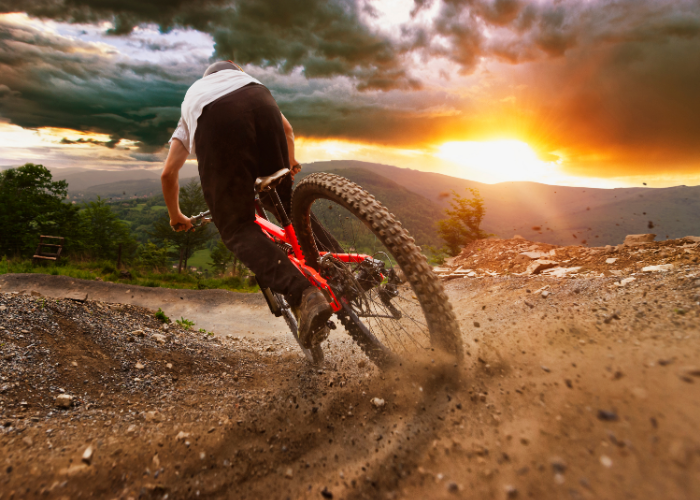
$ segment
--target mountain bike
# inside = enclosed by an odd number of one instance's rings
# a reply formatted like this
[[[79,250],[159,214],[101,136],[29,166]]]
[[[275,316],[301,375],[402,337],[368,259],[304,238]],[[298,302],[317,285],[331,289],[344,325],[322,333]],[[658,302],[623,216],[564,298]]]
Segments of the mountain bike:
[[[275,188],[290,174],[288,169],[283,169],[270,176],[256,179],[256,222],[265,234],[281,248],[289,259],[310,282],[325,294],[337,318],[347,333],[373,363],[383,369],[410,356],[440,352],[457,362],[461,361],[463,353],[462,340],[456,317],[443,287],[414,240],[393,214],[363,188],[347,179],[330,173],[314,173],[303,179],[292,191],[291,221]],[[260,288],[272,314],[285,320],[298,343],[297,322],[285,297],[267,288]],[[308,360],[317,365],[324,361],[322,344],[311,349],[301,349]],[[208,211],[191,218],[194,229],[212,220]],[[260,200],[264,194],[269,212]],[[329,320],[329,328],[336,329],[335,323]],[[271,221],[270,213],[282,227]]]

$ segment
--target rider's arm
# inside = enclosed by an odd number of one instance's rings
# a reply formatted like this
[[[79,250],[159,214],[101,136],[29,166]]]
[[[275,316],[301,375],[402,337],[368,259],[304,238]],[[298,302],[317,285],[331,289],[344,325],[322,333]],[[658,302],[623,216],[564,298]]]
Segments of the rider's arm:
[[[183,166],[189,154],[182,142],[178,139],[174,138],[171,143],[170,149],[161,176],[161,180],[164,197],[170,218],[170,225],[177,228],[177,231],[186,230],[192,227],[190,220],[180,211],[179,202],[179,171]]]
[[[283,126],[286,137],[288,148],[290,167],[292,171],[292,177],[301,170],[301,166],[295,157],[294,133],[291,125],[284,115],[282,113],[282,118]]]

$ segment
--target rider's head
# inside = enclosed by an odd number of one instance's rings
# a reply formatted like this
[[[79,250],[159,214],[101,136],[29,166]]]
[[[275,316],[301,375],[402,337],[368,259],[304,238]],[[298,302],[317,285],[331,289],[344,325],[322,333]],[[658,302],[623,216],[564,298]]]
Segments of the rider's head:
[[[206,77],[214,73],[224,70],[234,70],[243,71],[241,67],[229,60],[230,61],[219,61],[212,64],[204,71],[203,77]]]

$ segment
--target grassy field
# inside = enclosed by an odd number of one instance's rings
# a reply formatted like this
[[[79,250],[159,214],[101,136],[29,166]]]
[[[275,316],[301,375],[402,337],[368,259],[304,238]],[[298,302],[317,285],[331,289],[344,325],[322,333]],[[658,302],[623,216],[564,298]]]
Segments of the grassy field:
[[[212,270],[210,263],[211,262],[209,249],[204,249],[195,252],[188,260],[188,267],[195,267],[200,268],[203,270]]]
[[[69,276],[74,278],[90,280],[98,279],[104,281],[137,285],[151,287],[158,287],[178,289],[223,289],[241,292],[258,292],[258,286],[249,287],[244,278],[236,277],[226,277],[222,278],[214,277],[206,278],[198,273],[156,272],[141,269],[129,268],[132,279],[123,279],[112,262],[88,261],[72,261],[64,260],[57,264],[49,263],[34,264],[29,260],[11,259],[1,258],[0,263],[0,274],[29,273],[38,273]]]

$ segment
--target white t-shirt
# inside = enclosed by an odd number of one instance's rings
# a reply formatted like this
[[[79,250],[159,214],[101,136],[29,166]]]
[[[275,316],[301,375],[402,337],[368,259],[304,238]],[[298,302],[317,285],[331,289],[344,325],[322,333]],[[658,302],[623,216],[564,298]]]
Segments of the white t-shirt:
[[[169,144],[174,139],[179,139],[190,154],[195,153],[194,139],[198,120],[204,107],[208,104],[222,97],[251,83],[261,83],[256,79],[241,71],[231,69],[216,72],[195,82],[188,90],[181,107],[181,116],[178,125],[171,138]]]

